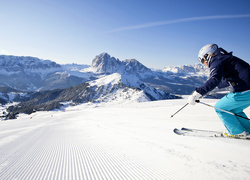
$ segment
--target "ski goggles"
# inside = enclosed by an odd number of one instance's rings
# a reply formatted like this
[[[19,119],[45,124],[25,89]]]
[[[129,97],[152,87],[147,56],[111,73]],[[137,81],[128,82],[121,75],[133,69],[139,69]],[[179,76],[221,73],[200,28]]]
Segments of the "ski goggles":
[[[208,56],[208,54],[205,54],[203,58],[199,57],[199,60],[203,65]]]

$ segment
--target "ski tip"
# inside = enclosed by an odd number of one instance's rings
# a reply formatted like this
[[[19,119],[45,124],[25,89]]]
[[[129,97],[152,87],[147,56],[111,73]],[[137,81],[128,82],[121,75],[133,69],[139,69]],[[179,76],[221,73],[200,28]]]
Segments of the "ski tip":
[[[176,134],[179,135],[185,135],[185,133],[180,130],[181,129],[176,128],[172,131]]]
[[[194,130],[187,128],[183,128],[185,127],[181,128],[181,130],[187,131],[191,131],[192,132]]]
[[[173,128],[173,132],[176,133],[179,131],[176,127],[174,130]]]

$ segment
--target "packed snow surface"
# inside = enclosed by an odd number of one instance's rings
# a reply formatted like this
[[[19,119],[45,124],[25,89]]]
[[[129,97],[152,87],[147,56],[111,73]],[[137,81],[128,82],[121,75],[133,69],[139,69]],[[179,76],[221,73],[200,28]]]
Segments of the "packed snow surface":
[[[250,179],[250,169],[249,157],[250,149],[250,141],[210,137],[211,138],[179,136],[173,133],[173,129],[183,127],[223,131],[224,127],[212,108],[200,104],[186,107],[172,118],[169,117],[186,103],[185,99],[179,100],[168,100],[151,102],[123,104],[124,105],[87,104],[71,107],[59,111],[39,112],[29,115],[21,115],[17,120],[0,121],[0,179],[6,180],[17,179],[83,179],[87,180],[98,179],[140,179],[145,180],[152,179],[165,180],[186,179],[190,180],[199,179],[207,180],[226,179]],[[203,99],[204,102],[214,105],[216,100]],[[249,107],[245,112],[250,115]]]

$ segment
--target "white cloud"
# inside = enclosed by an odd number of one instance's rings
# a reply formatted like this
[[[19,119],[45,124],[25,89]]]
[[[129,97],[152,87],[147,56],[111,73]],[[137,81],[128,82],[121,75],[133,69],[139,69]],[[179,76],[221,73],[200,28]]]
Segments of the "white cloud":
[[[179,23],[195,21],[209,20],[216,19],[224,19],[241,18],[250,18],[250,14],[244,14],[242,15],[225,15],[211,16],[195,17],[179,19],[175,20],[165,21],[161,21],[149,23],[136,25],[132,26],[123,27],[119,28],[109,31],[110,32],[116,32],[132,30],[139,29],[149,28],[152,27],[166,25]]]

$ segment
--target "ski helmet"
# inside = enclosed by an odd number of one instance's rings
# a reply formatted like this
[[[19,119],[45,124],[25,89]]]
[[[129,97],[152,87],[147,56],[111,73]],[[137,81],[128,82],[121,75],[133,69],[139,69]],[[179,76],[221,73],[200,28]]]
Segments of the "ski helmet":
[[[215,44],[209,44],[207,45],[206,45],[200,49],[199,54],[198,52],[198,57],[199,61],[203,64],[205,60],[206,61],[208,62],[211,56],[218,48],[219,47]]]

